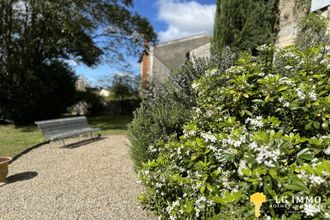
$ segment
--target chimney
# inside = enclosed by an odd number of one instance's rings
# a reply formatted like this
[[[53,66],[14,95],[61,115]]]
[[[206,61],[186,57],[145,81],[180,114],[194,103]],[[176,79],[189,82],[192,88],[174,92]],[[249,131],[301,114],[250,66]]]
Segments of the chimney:
[[[148,42],[145,38],[144,43],[144,49],[140,59],[140,74],[142,83],[142,87],[145,88],[147,86],[148,82],[148,75],[150,63],[148,48],[149,48],[148,43]]]

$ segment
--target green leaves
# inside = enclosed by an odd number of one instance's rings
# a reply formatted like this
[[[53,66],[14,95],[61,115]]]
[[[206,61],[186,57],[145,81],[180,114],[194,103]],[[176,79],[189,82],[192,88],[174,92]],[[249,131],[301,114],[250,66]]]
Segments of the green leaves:
[[[303,163],[305,161],[310,161],[312,160],[314,156],[310,149],[309,148],[306,148],[302,149],[302,150],[298,152],[297,157],[297,161],[301,163]]]
[[[226,191],[225,190],[224,197],[216,196],[212,197],[212,201],[214,202],[225,206],[229,203],[239,202],[243,195],[241,192],[233,192]]]
[[[288,184],[287,182],[284,186],[285,188],[290,190],[304,192],[309,193],[309,190],[306,184],[306,183],[302,182],[304,181],[300,179],[294,175],[290,174],[289,173]]]

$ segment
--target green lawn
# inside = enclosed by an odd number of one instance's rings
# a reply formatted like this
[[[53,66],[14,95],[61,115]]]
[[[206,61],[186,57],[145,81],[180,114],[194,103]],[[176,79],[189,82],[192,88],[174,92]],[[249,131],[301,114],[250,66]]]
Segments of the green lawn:
[[[16,127],[12,125],[0,125],[0,156],[13,156],[25,149],[31,146],[41,142],[43,140],[42,136],[37,127],[33,125],[29,126],[21,127]],[[132,116],[121,115],[119,116],[106,115],[100,116],[88,117],[88,121],[92,127],[97,127],[102,130],[96,133],[106,135],[123,134],[127,134],[128,125],[132,119]]]
[[[125,135],[127,134],[128,124],[132,121],[133,117],[129,115],[120,115],[116,116],[110,115],[104,115],[100,116],[96,116],[87,118],[89,123],[92,127],[96,127],[101,129],[102,130],[96,133],[107,135],[123,134]]]

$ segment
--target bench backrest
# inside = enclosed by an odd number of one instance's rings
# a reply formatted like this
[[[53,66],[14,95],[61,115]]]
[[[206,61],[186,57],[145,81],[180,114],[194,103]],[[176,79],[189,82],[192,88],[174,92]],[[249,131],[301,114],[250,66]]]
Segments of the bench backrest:
[[[88,128],[89,126],[86,117],[82,116],[80,117],[75,117],[58,119],[42,121],[38,121],[34,123],[37,124],[41,131],[44,137],[48,138],[58,134],[64,133],[70,131],[79,129]]]

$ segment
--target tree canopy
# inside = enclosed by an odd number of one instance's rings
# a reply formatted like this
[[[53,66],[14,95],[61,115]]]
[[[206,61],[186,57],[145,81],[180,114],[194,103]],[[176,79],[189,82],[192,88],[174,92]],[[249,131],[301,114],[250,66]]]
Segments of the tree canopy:
[[[277,6],[277,0],[217,0],[217,5],[214,30],[214,36],[212,44],[212,53],[220,53],[227,45],[234,51],[255,51],[256,47],[260,45],[273,43],[275,39],[275,35],[274,31],[275,27]]]
[[[132,55],[139,53],[144,40],[151,42],[155,41],[156,35],[147,19],[134,12],[132,0],[43,0],[0,0],[0,119],[5,117],[17,121],[32,121],[38,118],[33,112],[43,110],[38,108],[41,100],[46,100],[49,95],[46,90],[53,94],[61,94],[60,90],[66,85],[59,86],[53,81],[49,81],[49,84],[44,84],[50,77],[49,71],[57,70],[72,79],[66,81],[68,87],[74,86],[75,80],[74,74],[66,62],[73,60],[91,66],[98,64],[102,60],[106,60],[115,64],[125,65],[125,54]],[[20,108],[17,104],[20,100],[26,103],[25,108]],[[42,98],[38,100],[32,98],[37,94]],[[35,82],[39,82],[45,86],[38,87]],[[69,94],[62,99],[71,99]],[[26,109],[30,109],[28,115]],[[47,116],[55,116],[53,113]]]

